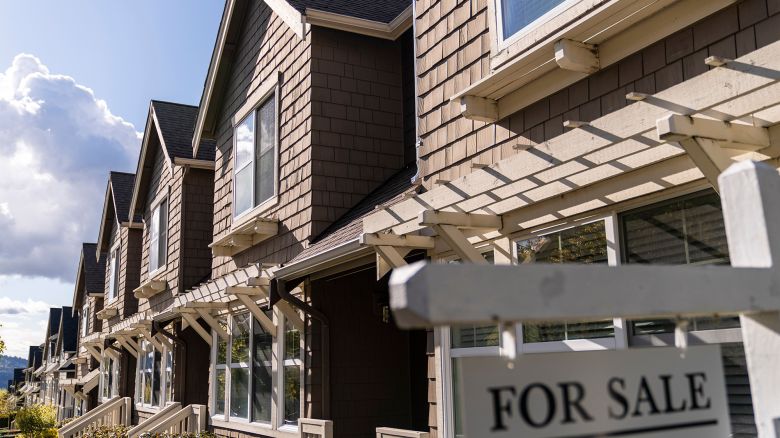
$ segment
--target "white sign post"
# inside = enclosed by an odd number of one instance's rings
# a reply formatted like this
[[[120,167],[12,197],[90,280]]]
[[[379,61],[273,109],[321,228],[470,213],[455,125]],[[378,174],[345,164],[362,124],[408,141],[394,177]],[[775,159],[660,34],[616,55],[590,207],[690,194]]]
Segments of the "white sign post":
[[[507,361],[494,357],[467,357],[458,361],[460,381],[464,431],[466,437],[528,438],[626,436],[657,437],[729,437],[730,427],[719,346],[691,347],[682,358],[679,349],[667,348],[526,355],[509,367]]]
[[[391,278],[391,305],[398,325],[409,328],[469,323],[575,320],[597,320],[615,317],[628,318],[666,317],[679,318],[719,315],[740,314],[756,422],[760,438],[780,438],[780,295],[780,270],[774,266],[773,256],[780,259],[780,175],[773,167],[748,160],[733,165],[718,178],[720,188],[732,267],[670,266],[631,265],[618,267],[571,265],[480,266],[465,264],[440,265],[419,263],[397,269]]]

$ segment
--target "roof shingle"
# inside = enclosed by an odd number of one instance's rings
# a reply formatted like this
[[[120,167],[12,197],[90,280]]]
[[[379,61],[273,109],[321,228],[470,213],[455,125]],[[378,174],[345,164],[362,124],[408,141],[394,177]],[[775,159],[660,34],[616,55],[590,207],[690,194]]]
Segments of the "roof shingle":
[[[110,173],[109,182],[111,186],[111,192],[114,200],[114,204],[116,209],[115,213],[120,223],[129,221],[129,212],[135,178],[135,174],[112,171]]]
[[[82,254],[84,266],[85,289],[87,293],[100,293],[104,291],[105,283],[105,266],[106,258],[105,253],[101,253],[100,259],[96,258],[97,245],[93,243],[83,243],[83,249]]]
[[[153,100],[151,104],[157,119],[163,139],[168,155],[172,159],[177,157],[184,158],[193,158],[192,144],[194,129],[198,113],[198,107],[184,104]],[[213,161],[215,156],[215,140],[203,139],[198,149],[198,159]]]

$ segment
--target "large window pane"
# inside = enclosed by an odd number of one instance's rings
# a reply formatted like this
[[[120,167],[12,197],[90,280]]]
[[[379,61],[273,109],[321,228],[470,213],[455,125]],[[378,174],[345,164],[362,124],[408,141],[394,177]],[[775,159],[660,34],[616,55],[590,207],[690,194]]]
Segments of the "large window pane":
[[[235,168],[238,170],[251,163],[254,152],[254,135],[255,131],[254,120],[253,116],[248,116],[235,128],[235,145],[236,149],[235,158]]]
[[[285,321],[284,358],[284,424],[297,424],[300,413],[300,344],[301,340],[299,331],[294,328],[288,321]]]
[[[249,384],[249,368],[232,368],[231,371],[230,398],[230,415],[234,417],[244,418],[248,418],[248,406]]]
[[[248,313],[238,315],[234,316],[232,331],[231,356],[231,364],[249,364],[250,316]]]
[[[252,167],[247,167],[235,173],[235,209],[234,213],[237,215],[252,208]]]
[[[217,352],[216,365],[222,365],[226,364],[227,358],[227,341],[221,337],[217,335]],[[224,331],[227,332],[227,324],[225,318],[219,318],[218,322]]]
[[[479,325],[453,326],[451,332],[451,344],[452,348],[490,347],[499,345],[499,333],[498,326],[494,324],[488,325]]]
[[[262,325],[255,320],[253,326],[253,388],[252,395],[253,421],[266,422],[271,422],[271,409],[273,392],[272,389],[272,346],[273,338],[271,334],[266,332]]]
[[[147,344],[146,354],[146,358],[145,362],[146,366],[144,370],[144,393],[143,402],[146,404],[151,404],[152,398],[152,378],[154,362],[154,352],[150,344]]]
[[[518,243],[518,258],[520,263],[568,263],[607,264],[607,243],[605,225],[604,221],[598,221],[558,232],[525,240]],[[545,342],[584,339],[605,338],[614,336],[614,329],[612,320],[605,320],[595,322],[539,323],[523,325],[523,342]]]
[[[260,127],[257,148],[257,157],[255,181],[255,205],[258,205],[272,197],[274,193],[275,165],[276,121],[275,99],[271,96],[258,110],[258,122]]]
[[[218,369],[216,372],[216,380],[215,385],[216,389],[215,402],[215,414],[225,414],[225,403],[226,393],[225,389],[226,385],[226,374],[224,369]]]
[[[622,214],[620,218],[622,228],[624,263],[659,264],[679,265],[684,264],[729,264],[729,258],[720,200],[716,193],[709,191],[656,204]],[[636,321],[632,324],[634,334],[653,334],[674,332],[675,322],[667,319],[652,320]],[[690,330],[699,330],[740,327],[738,317],[725,317],[720,319],[708,318],[698,318],[691,321]]]
[[[173,366],[174,356],[172,350],[167,350],[165,365],[165,401],[169,402],[173,401]]]
[[[501,0],[502,24],[504,38],[506,39],[518,32],[534,21],[565,1],[566,0]]]
[[[152,381],[152,406],[159,406],[161,402],[161,380],[160,382],[162,358],[161,352],[154,350],[154,359]]]

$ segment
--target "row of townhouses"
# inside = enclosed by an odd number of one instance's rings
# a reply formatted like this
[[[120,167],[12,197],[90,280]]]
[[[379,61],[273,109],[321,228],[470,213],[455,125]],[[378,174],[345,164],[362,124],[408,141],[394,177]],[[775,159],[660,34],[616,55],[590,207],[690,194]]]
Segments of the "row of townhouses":
[[[778,166],[774,124],[780,120],[780,0],[227,0],[200,102],[197,107],[152,100],[135,174],[110,172],[96,242],[83,244],[71,308],[52,309],[42,345],[32,347],[18,394],[24,402],[57,404],[60,418],[80,417],[59,431],[71,437],[100,422],[128,424],[131,433],[208,430],[225,437],[361,436],[462,437],[457,364],[462,357],[497,354],[507,339],[495,324],[406,331],[398,328],[389,309],[388,278],[393,269],[418,260],[445,263],[729,264],[729,258],[716,176],[735,160],[754,159]],[[675,320],[614,320],[519,324],[513,346],[522,354],[674,346]],[[738,316],[724,315],[688,321],[690,344],[721,344],[733,437],[757,436]],[[730,132],[739,124],[765,136],[746,146]]]

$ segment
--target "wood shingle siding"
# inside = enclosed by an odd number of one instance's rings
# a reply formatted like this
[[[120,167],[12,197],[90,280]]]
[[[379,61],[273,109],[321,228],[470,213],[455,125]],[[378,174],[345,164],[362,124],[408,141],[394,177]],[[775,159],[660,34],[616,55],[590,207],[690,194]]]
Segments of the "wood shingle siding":
[[[735,58],[777,40],[780,36],[777,31],[778,9],[775,0],[752,0],[740,2],[706,18],[612,65],[493,124],[468,120],[460,116],[460,103],[449,98],[490,73],[490,42],[487,0],[462,1],[418,0],[417,5],[417,62],[420,135],[423,141],[421,152],[421,172],[428,188],[438,179],[452,180],[471,172],[473,163],[493,163],[516,153],[515,146],[526,148],[540,143],[563,133],[563,120],[590,121],[630,104],[624,97],[630,91],[656,93],[707,71],[704,59],[713,55]]]

